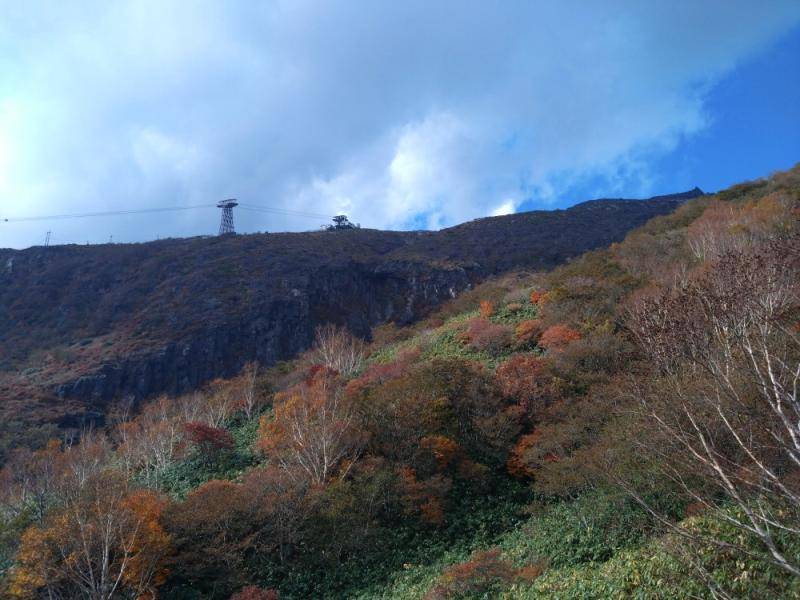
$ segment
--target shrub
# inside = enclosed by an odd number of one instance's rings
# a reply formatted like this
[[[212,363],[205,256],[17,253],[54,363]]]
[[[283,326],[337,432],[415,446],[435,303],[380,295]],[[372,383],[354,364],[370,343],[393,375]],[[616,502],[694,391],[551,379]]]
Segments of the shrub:
[[[560,460],[559,456],[546,448],[547,439],[543,439],[543,432],[542,428],[538,428],[531,433],[521,437],[513,449],[510,457],[507,463],[507,468],[510,473],[518,477],[534,477],[538,468],[542,462],[556,462]],[[541,449],[544,445],[545,449]]]
[[[517,572],[517,576],[522,582],[531,583],[543,574],[546,569],[542,563],[539,562],[526,565]]]
[[[203,456],[208,458],[215,456],[224,450],[229,450],[233,448],[234,442],[232,435],[224,429],[213,427],[204,423],[198,422],[188,422],[184,426],[188,440]]]
[[[517,312],[523,308],[522,304],[518,302],[511,302],[513,303],[509,303],[505,306],[505,310],[510,313],[514,313]]]
[[[420,357],[421,351],[418,347],[404,349],[398,352],[394,360],[388,362],[371,364],[354,382],[361,386],[368,385],[380,384],[384,382],[401,376],[406,373],[412,364]]]
[[[531,416],[536,415],[553,402],[557,395],[551,376],[548,372],[547,362],[542,358],[529,354],[516,354],[497,367],[496,376],[501,390],[505,396],[514,400]]]
[[[494,324],[484,318],[475,318],[468,322],[467,329],[461,334],[460,339],[476,351],[485,351],[495,355],[499,353],[510,346],[512,336],[510,327],[504,325]]]
[[[172,505],[167,513],[167,527],[176,549],[174,577],[193,581],[193,588],[207,592],[211,589],[230,591],[235,588],[235,583],[242,566],[242,559],[253,529],[257,524],[253,516],[260,503],[272,498],[261,498],[249,493],[242,486],[226,480],[210,480],[191,491],[183,502]]]
[[[571,342],[581,339],[580,333],[564,325],[553,325],[543,332],[539,340],[539,345],[543,348],[553,351],[561,351],[565,346]]]
[[[460,478],[478,486],[479,487],[486,483],[491,471],[486,465],[474,462],[468,459],[464,459],[459,462],[457,466],[457,473]]]
[[[247,586],[230,597],[230,600],[278,600],[279,596],[277,590],[260,588],[256,586]]]
[[[442,600],[494,596],[498,594],[513,582],[516,572],[511,563],[503,559],[499,548],[494,548],[489,550],[476,553],[466,562],[454,565],[445,570],[429,593],[425,596],[426,600]]]
[[[543,299],[546,295],[546,292],[539,290],[532,290],[530,294],[529,299],[532,304],[539,304]]]
[[[459,450],[458,444],[453,440],[445,436],[440,435],[424,436],[420,441],[420,449],[421,453],[429,455],[435,463],[436,469],[441,471],[446,469],[452,462]]]
[[[438,474],[423,480],[418,479],[416,471],[409,467],[403,467],[399,470],[400,490],[400,498],[405,514],[418,516],[422,521],[431,525],[441,525],[445,522],[444,503],[452,485],[451,479]]]
[[[494,302],[487,300],[482,300],[479,304],[479,313],[480,317],[484,319],[488,319],[496,313],[496,307]]]
[[[542,332],[541,320],[537,319],[531,319],[520,322],[515,329],[515,338],[519,343],[524,344],[535,343],[538,339]]]

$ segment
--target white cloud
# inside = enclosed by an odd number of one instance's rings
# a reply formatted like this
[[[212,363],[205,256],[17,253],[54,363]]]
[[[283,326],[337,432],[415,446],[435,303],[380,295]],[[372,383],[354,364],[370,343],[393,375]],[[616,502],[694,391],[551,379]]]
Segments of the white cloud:
[[[600,178],[605,190],[649,189],[648,159],[671,150],[683,138],[703,130],[710,118],[703,103],[709,88],[737,64],[799,22],[800,6],[795,2],[716,1],[708,2],[509,2],[498,5],[456,2],[349,3],[294,0],[266,4],[132,0],[112,3],[0,2],[0,106],[21,106],[11,125],[0,118],[0,143],[5,167],[0,212],[13,215],[198,203],[234,196],[249,202],[332,214],[344,211],[367,227],[438,227],[503,210],[516,210],[527,197],[546,205],[576,181]],[[215,231],[216,212],[141,220],[92,222],[100,238],[138,240]],[[309,220],[260,217],[250,212],[236,219],[242,230],[316,227]],[[0,246],[29,244],[39,239],[41,225],[0,229]],[[53,227],[84,238],[87,222],[57,223]]]
[[[517,207],[518,201],[512,200],[514,199],[509,199],[493,209],[490,213],[490,216],[500,216],[507,215],[515,213]]]
[[[11,156],[14,151],[13,145],[14,141],[13,123],[18,117],[18,111],[12,102],[7,101],[0,104],[0,194],[8,194],[9,191],[12,168]]]

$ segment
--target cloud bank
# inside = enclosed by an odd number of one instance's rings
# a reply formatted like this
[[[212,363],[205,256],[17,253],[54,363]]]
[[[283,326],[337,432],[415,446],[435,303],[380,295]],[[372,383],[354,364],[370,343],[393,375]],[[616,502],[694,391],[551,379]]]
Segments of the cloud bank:
[[[649,190],[648,159],[671,151],[682,138],[701,132],[713,118],[703,107],[709,88],[733,68],[800,22],[800,6],[795,1],[615,2],[312,2],[174,2],[136,0],[108,3],[0,2],[0,192],[0,217],[210,203],[222,198],[324,214],[346,213],[364,226],[387,228],[438,228],[483,215],[508,213],[523,207],[549,206],[576,181],[597,179],[604,190]],[[0,247],[35,244],[50,226],[56,239],[93,239],[113,233],[116,240],[147,240],[159,236],[213,233],[218,216],[214,210],[112,220],[26,224],[0,228]],[[319,223],[305,218],[238,212],[237,227],[243,231],[316,228]]]

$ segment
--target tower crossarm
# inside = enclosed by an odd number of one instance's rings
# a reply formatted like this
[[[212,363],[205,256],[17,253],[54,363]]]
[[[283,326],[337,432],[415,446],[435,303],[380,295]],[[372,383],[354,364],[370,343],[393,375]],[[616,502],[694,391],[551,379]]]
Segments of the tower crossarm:
[[[231,234],[235,233],[233,218],[233,208],[239,204],[235,199],[227,199],[217,203],[218,208],[222,209],[219,231],[219,235]]]

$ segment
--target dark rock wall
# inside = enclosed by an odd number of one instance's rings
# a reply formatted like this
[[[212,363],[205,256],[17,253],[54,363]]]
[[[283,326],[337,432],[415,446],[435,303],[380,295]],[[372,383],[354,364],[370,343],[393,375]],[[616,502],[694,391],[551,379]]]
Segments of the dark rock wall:
[[[160,393],[179,394],[193,390],[213,378],[231,376],[237,373],[247,361],[255,359],[264,366],[295,356],[311,346],[316,325],[332,322],[343,325],[358,335],[368,337],[373,326],[387,321],[410,322],[444,301],[452,298],[471,285],[469,272],[463,268],[433,269],[422,264],[402,263],[383,265],[377,268],[354,263],[333,269],[323,269],[306,278],[304,287],[290,289],[284,298],[253,307],[253,311],[239,316],[222,325],[213,326],[188,339],[167,343],[158,350],[103,364],[96,372],[58,386],[55,393],[60,397],[80,399],[94,410],[101,410],[114,399],[129,398],[137,401]]]

